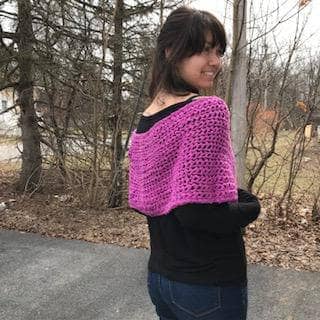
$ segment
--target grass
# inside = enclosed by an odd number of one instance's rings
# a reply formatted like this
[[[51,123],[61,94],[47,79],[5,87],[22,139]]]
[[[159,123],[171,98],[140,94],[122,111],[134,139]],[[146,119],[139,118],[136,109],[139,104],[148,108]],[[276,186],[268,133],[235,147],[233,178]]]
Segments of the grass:
[[[288,184],[288,180],[290,175],[290,165],[295,143],[297,139],[295,131],[280,131],[276,145],[275,152],[269,159],[264,169],[262,169],[254,185],[254,190],[259,190],[264,193],[273,193],[282,194]],[[307,142],[301,164],[294,182],[294,192],[298,193],[307,192],[309,196],[315,194],[319,191],[320,185],[320,175],[319,168],[320,162],[319,157],[320,149],[320,145],[314,137],[311,141]],[[256,139],[257,144],[266,150],[271,146],[271,138],[269,134]],[[248,166],[252,167],[256,160],[260,160],[262,156],[250,149],[248,153],[247,164]]]
[[[19,142],[20,140],[20,138],[16,136],[12,136],[0,135],[0,144],[15,144]]]

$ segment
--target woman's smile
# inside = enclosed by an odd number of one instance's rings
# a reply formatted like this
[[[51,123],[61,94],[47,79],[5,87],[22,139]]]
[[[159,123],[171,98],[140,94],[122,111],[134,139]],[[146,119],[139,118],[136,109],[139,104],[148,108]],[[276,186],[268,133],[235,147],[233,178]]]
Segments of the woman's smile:
[[[217,73],[216,71],[203,71],[202,74],[209,79],[213,81]]]

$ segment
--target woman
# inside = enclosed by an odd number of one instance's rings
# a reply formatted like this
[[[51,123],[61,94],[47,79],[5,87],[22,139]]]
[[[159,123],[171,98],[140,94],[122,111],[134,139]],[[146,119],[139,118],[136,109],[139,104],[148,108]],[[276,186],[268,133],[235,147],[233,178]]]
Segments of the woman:
[[[171,13],[164,24],[158,36],[154,59],[150,89],[151,104],[144,112],[133,135],[129,152],[130,165],[129,176],[129,206],[147,217],[150,235],[151,253],[149,263],[148,286],[150,297],[161,320],[237,320],[246,319],[247,305],[247,276],[245,250],[240,229],[256,219],[260,211],[259,203],[256,197],[241,189],[237,190],[234,159],[230,139],[229,111],[224,101],[216,96],[199,96],[200,90],[210,88],[221,67],[221,59],[226,49],[226,39],[224,27],[214,16],[207,12],[181,7]]]

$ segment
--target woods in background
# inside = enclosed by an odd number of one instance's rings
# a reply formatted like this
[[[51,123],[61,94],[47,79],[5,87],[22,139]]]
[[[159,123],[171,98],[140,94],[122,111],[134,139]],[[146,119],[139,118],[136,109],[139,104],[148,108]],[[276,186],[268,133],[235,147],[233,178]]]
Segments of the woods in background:
[[[105,206],[113,208],[125,205],[127,172],[126,154],[131,132],[146,104],[149,65],[155,37],[167,12],[186,1],[92,1],[70,0],[59,1],[47,0],[38,1],[24,0],[7,1],[1,0],[0,5],[1,28],[0,33],[0,91],[6,88],[13,88],[19,98],[16,102],[20,115],[21,138],[23,146],[21,171],[18,186],[20,190],[34,193],[49,182],[48,171],[59,172],[59,182],[85,205],[98,207]],[[289,214],[293,196],[307,190],[314,204],[316,217],[318,211],[320,191],[318,166],[319,148],[305,137],[305,128],[307,124],[319,125],[317,118],[320,106],[320,55],[309,54],[302,41],[304,22],[300,18],[300,12],[308,3],[300,4],[291,19],[296,19],[296,31],[294,37],[281,46],[272,35],[267,13],[262,22],[248,10],[248,23],[243,25],[247,31],[245,57],[247,61],[242,78],[247,88],[244,115],[246,132],[239,149],[246,157],[244,183],[246,187],[262,194],[278,194],[279,215]],[[209,94],[217,94],[225,98],[232,78],[226,84],[223,79],[229,78],[223,75]],[[234,69],[231,58],[236,49],[233,45],[233,51],[227,53],[224,72],[231,74]],[[305,156],[311,159],[307,169],[304,162]],[[237,105],[230,100],[231,108],[236,109]],[[256,33],[257,25],[260,29],[258,38]]]

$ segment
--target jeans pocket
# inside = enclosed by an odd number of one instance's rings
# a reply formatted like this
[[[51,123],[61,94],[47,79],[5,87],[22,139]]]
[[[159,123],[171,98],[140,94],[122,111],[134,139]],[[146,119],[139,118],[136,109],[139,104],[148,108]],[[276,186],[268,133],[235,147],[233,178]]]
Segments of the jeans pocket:
[[[194,285],[172,281],[170,281],[169,286],[170,296],[172,304],[176,306],[180,310],[193,317],[198,318],[206,316],[216,311],[221,308],[221,293],[219,287],[198,285]]]

